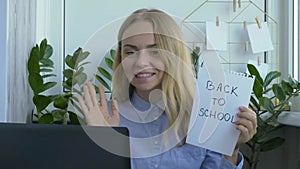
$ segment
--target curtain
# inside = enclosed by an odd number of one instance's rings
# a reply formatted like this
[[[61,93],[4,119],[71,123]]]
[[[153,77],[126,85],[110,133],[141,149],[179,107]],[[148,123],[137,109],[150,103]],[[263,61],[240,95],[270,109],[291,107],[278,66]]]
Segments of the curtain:
[[[34,107],[32,100],[32,95],[31,90],[28,83],[27,63],[28,57],[30,53],[31,48],[35,45],[36,35],[36,0],[9,0],[9,19],[8,23],[9,27],[8,48],[8,108],[8,122],[18,122],[23,123],[30,119],[31,113]]]

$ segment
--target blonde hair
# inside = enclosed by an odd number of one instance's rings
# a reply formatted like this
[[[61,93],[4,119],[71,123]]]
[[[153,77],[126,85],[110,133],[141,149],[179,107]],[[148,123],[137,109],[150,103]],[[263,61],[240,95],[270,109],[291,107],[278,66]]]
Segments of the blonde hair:
[[[193,67],[189,50],[183,40],[183,36],[181,30],[175,21],[168,14],[156,9],[141,9],[132,13],[124,22],[119,30],[118,41],[118,46],[114,63],[114,73],[112,82],[113,86],[113,92],[112,94],[113,98],[119,101],[124,101],[130,99],[134,88],[129,82],[124,73],[121,63],[122,42],[123,34],[130,25],[138,21],[149,21],[153,26],[154,36],[157,47],[163,51],[161,54],[161,58],[166,68],[161,84],[162,84],[163,99],[165,106],[165,112],[169,120],[169,125],[173,127],[176,137],[179,141],[183,140],[187,133],[189,122],[189,120],[192,108],[194,94],[195,80],[193,72]],[[124,89],[129,89],[128,92],[124,92]]]

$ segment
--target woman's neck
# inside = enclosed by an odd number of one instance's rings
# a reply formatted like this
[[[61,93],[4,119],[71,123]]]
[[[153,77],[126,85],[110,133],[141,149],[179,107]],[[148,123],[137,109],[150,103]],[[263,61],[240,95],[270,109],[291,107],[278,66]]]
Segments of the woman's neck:
[[[150,103],[155,103],[161,100],[162,98],[163,93],[161,89],[152,89],[154,90],[146,91],[140,91],[136,90],[137,95],[143,99],[144,100]]]

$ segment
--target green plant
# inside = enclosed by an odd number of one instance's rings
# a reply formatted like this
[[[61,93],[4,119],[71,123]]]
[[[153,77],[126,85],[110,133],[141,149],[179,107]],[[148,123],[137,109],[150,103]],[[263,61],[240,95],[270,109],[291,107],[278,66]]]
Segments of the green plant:
[[[74,104],[73,92],[81,93],[74,87],[80,88],[82,84],[86,81],[87,77],[82,66],[88,62],[81,63],[88,57],[89,53],[87,52],[83,52],[81,48],[78,48],[72,55],[68,55],[65,59],[65,61],[69,68],[63,71],[64,76],[67,80],[63,84],[66,90],[65,92],[53,95],[45,94],[47,90],[52,88],[58,83],[49,80],[50,77],[57,76],[53,74],[54,64],[51,58],[53,51],[52,46],[48,44],[45,38],[40,44],[33,47],[30,54],[27,64],[28,74],[29,72],[28,79],[29,83],[34,95],[33,96],[33,101],[35,105],[36,109],[36,113],[33,115],[38,119],[38,123],[44,123],[65,124],[69,123],[74,124],[80,124],[80,121],[84,122],[71,108],[76,108],[76,104]],[[69,106],[71,102],[74,107]],[[52,109],[49,105],[52,105]]]
[[[256,169],[259,162],[260,153],[272,150],[277,148],[284,143],[284,138],[276,136],[272,136],[275,131],[282,127],[277,121],[278,116],[284,111],[289,104],[289,100],[293,97],[298,96],[300,89],[300,82],[296,81],[296,80],[289,76],[287,80],[279,80],[281,73],[277,71],[270,71],[263,80],[258,71],[254,65],[248,64],[247,67],[251,75],[255,76],[255,81],[253,87],[253,91],[254,95],[250,98],[250,106],[252,110],[256,112],[257,116],[257,121],[258,125],[257,132],[251,140],[246,144],[246,148],[250,150],[250,154],[245,153],[245,159],[248,163],[251,169]]]
[[[110,72],[114,71],[113,70],[113,64],[116,52],[114,49],[111,49],[109,55],[110,56],[105,56],[105,63],[108,68],[108,70],[101,66],[98,67],[98,74],[95,75],[96,78],[98,82],[104,86],[110,93],[112,91],[111,87],[106,81],[107,79],[110,83],[112,80],[112,76]]]

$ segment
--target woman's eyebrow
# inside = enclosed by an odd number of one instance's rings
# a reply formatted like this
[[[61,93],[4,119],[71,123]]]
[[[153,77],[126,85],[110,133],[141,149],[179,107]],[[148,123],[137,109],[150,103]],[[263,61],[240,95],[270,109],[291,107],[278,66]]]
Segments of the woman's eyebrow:
[[[158,46],[155,44],[150,44],[152,45],[147,45],[146,48],[156,48]]]
[[[131,48],[135,50],[139,50],[139,48],[137,46],[129,44],[125,44],[123,47],[123,48],[127,47]],[[151,45],[147,45],[146,48],[155,48],[158,46],[155,44],[149,44]]]
[[[129,44],[125,44],[124,46],[123,44],[123,48],[127,47],[132,48],[135,50],[138,50],[138,47],[134,45]]]

